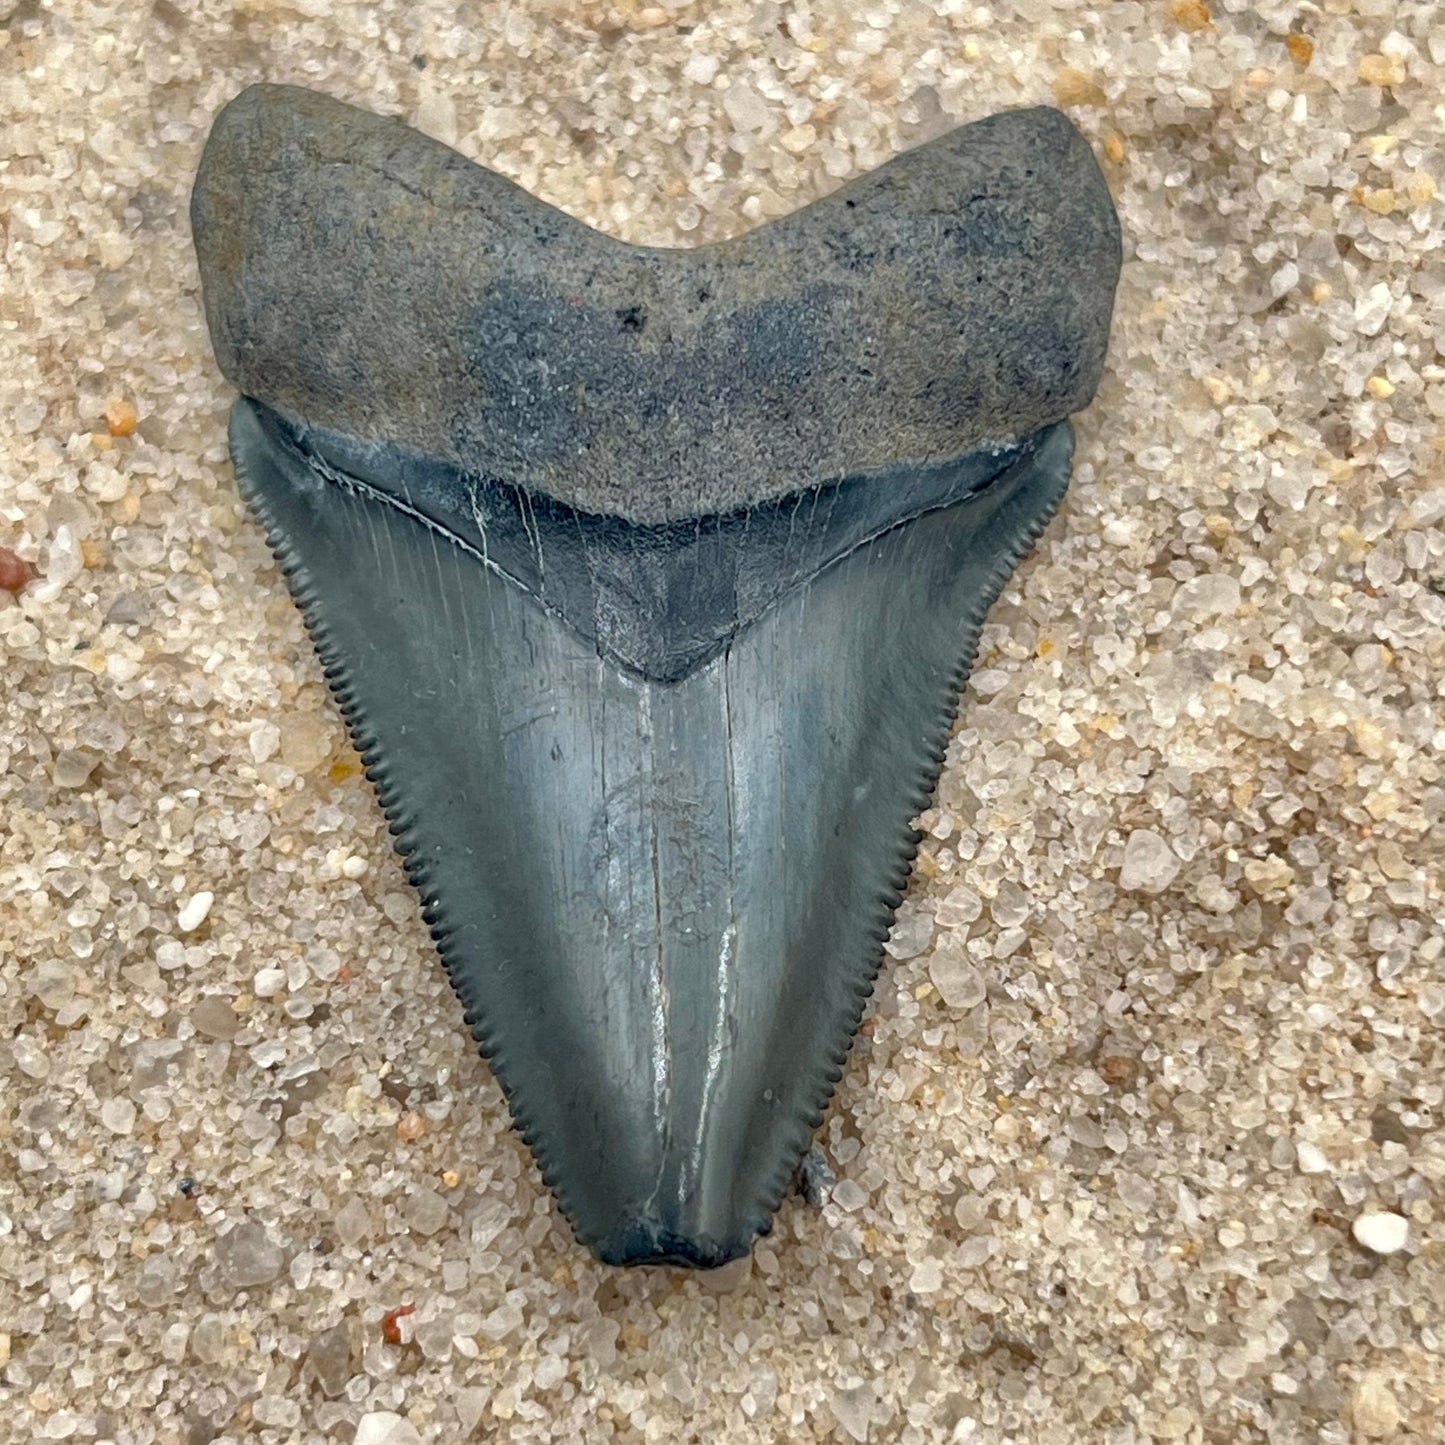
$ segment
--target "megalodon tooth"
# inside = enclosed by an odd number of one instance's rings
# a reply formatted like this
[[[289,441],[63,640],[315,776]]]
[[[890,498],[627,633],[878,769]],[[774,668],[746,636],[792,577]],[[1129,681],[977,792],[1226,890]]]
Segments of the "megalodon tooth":
[[[600,234],[417,131],[299,88],[253,86],[222,110],[206,146],[191,205],[207,318],[220,368],[239,391],[229,435],[240,487],[269,536],[378,794],[466,1017],[577,1237],[606,1262],[721,1266],[764,1234],[841,1073],[918,840],[910,821],[928,803],[985,612],[1063,497],[1072,461],[1069,416],[1091,400],[1103,366],[1121,250],[1117,217],[1090,148],[1059,111],[1029,108],[996,115],[918,147],[802,210],[731,240],[686,251],[632,246]]]

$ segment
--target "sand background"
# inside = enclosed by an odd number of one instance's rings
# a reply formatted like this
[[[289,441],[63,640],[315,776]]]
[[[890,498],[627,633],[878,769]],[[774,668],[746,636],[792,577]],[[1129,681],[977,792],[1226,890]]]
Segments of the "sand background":
[[[1391,0],[658,5],[0,0],[0,534],[39,574],[0,605],[0,1436],[17,1441],[646,1441],[1327,1442],[1445,1438],[1441,690],[1445,667],[1445,33],[1434,4]],[[791,1199],[752,1260],[711,1279],[602,1269],[570,1240],[468,1039],[285,588],[234,491],[222,430],[231,398],[209,355],[187,225],[189,182],[212,115],[246,82],[297,81],[411,121],[588,221],[636,242],[702,242],[794,208],[903,147],[1003,106],[1059,100],[1098,147],[1127,242],[1109,374],[1086,414],[1071,498],[992,614],[889,965],[821,1139],[840,1181],[821,1210]],[[382,1315],[410,1303],[395,1346]]]

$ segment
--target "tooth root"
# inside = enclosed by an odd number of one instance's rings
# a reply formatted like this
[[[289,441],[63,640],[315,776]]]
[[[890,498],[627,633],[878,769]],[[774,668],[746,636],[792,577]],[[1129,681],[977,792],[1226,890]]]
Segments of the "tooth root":
[[[985,610],[1062,495],[1071,457],[1068,425],[1052,427],[1018,450],[990,487],[889,529],[797,586],[681,680],[651,681],[600,657],[588,639],[440,530],[361,489],[322,481],[299,452],[277,444],[258,409],[243,400],[233,416],[232,446],[244,492],[266,526],[387,812],[465,1013],[504,1087],[517,1123],[580,1237],[606,1262],[719,1265],[747,1250],[769,1222],[839,1076],[918,837],[910,819],[936,779],[958,694]]]
[[[692,519],[776,499],[800,484],[892,468],[902,459],[949,458],[1057,421],[1088,404],[1102,371],[1121,249],[1118,219],[1089,145],[1060,110],[1028,107],[993,115],[902,154],[797,212],[718,245],[673,249],[634,247],[593,230],[417,131],[300,88],[264,85],[247,88],[216,117],[190,207],[210,331],[220,368],[238,390],[287,415],[508,482],[587,512],[645,524]]]

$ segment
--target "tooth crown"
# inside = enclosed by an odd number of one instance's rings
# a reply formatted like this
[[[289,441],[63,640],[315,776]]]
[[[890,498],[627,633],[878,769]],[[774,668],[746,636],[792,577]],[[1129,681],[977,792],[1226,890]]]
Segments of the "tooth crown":
[[[916,842],[909,819],[927,803],[947,741],[957,693],[987,605],[1064,494],[1072,442],[1065,423],[1028,440],[967,500],[923,513],[848,551],[789,591],[710,659],[669,683],[634,678],[598,656],[595,646],[447,531],[281,446],[263,411],[238,402],[231,439],[244,493],[267,527],[384,805],[450,975],[523,1133],[580,1237],[606,1262],[719,1265],[745,1251],[769,1223],[836,1081],[871,985]]]

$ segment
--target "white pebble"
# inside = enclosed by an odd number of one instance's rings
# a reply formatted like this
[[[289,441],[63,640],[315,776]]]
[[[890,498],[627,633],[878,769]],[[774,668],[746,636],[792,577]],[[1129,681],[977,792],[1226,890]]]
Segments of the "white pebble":
[[[358,1422],[353,1439],[353,1445],[422,1445],[422,1437],[415,1427],[404,1417],[391,1411],[377,1411],[364,1414]]]
[[[277,996],[286,986],[286,975],[284,970],[278,967],[268,967],[257,972],[253,980],[253,992],[257,998],[267,998]]]
[[[1327,1158],[1317,1146],[1307,1141],[1296,1141],[1296,1156],[1299,1169],[1303,1174],[1319,1174],[1327,1172],[1329,1167]]]
[[[12,429],[19,435],[29,435],[38,431],[46,416],[48,408],[45,401],[31,398],[20,402],[16,405],[12,414]]]
[[[895,959],[904,960],[916,957],[925,952],[932,943],[934,924],[932,916],[922,909],[905,906],[896,915],[890,936],[885,946],[887,953]]]
[[[1175,594],[1173,612],[1177,615],[1209,616],[1232,615],[1239,609],[1241,598],[1241,586],[1237,577],[1224,573],[1210,573],[1195,577],[1182,584]]]
[[[298,1424],[300,1419],[300,1410],[297,1402],[284,1397],[263,1395],[252,1403],[252,1418],[263,1427],[292,1428]]]
[[[56,756],[52,768],[52,779],[57,787],[76,788],[86,784],[101,760],[97,755],[82,749],[64,749]]]
[[[724,96],[723,105],[729,117],[739,129],[745,132],[757,131],[763,128],[769,118],[769,108],[767,103],[752,86],[744,82],[737,82],[730,87]]]
[[[971,1010],[984,1001],[987,996],[987,984],[982,974],[964,957],[950,950],[940,950],[929,960],[929,977],[946,1005],[957,1010]]]
[[[183,933],[193,932],[201,926],[207,918],[214,902],[214,893],[210,891],[202,891],[193,895],[180,910],[177,917],[178,928]]]
[[[127,1135],[131,1133],[137,1116],[136,1106],[130,1099],[123,1096],[116,1096],[106,1100],[101,1109],[101,1121],[109,1131],[118,1135]]]
[[[943,1274],[940,1262],[936,1259],[929,1258],[922,1261],[913,1270],[910,1277],[910,1288],[914,1294],[927,1295],[936,1293],[941,1289],[943,1282]]]
[[[867,1202],[868,1195],[855,1180],[843,1179],[832,1191],[833,1202],[846,1211],[851,1212],[856,1210]]]
[[[876,1388],[869,1382],[859,1382],[849,1387],[834,1390],[829,1401],[831,1409],[838,1423],[849,1438],[860,1445],[868,1440],[874,1407],[876,1402]]]
[[[1120,887],[1126,890],[1153,893],[1160,893],[1175,880],[1182,866],[1181,861],[1164,838],[1153,830],[1133,830],[1127,839],[1119,880]]]
[[[66,1408],[57,1411],[41,1424],[38,1433],[40,1438],[48,1440],[64,1440],[73,1436],[81,1423],[81,1417]]]
[[[1430,527],[1445,519],[1445,489],[1436,489],[1423,492],[1416,496],[1410,506],[1410,520],[1418,527]]]
[[[359,879],[365,876],[369,870],[369,866],[366,860],[358,855],[349,855],[341,865],[341,873],[348,879]]]
[[[464,1436],[468,1436],[473,1432],[480,1421],[490,1398],[490,1391],[484,1387],[466,1387],[456,1391],[452,1401]]]
[[[719,58],[713,55],[699,53],[691,56],[684,66],[682,73],[685,79],[698,85],[710,85],[715,78],[720,67]]]
[[[50,586],[47,596],[52,599],[65,586],[76,580],[85,568],[80,540],[71,526],[63,524],[56,528],[50,547],[45,568],[45,580]]]
[[[274,722],[262,721],[253,725],[249,737],[249,749],[253,759],[257,764],[269,761],[280,750],[281,740],[280,729]]]
[[[1354,313],[1355,328],[1361,335],[1372,336],[1378,334],[1388,317],[1392,304],[1392,298],[1389,284],[1383,281],[1377,283],[1355,300]]]
[[[1271,276],[1269,286],[1271,297],[1277,300],[1296,287],[1300,279],[1300,270],[1294,262],[1287,262]]]
[[[419,104],[414,114],[412,123],[415,128],[448,146],[455,145],[458,138],[458,124],[457,111],[454,97],[449,92],[431,92],[424,90]]]
[[[1358,1244],[1373,1253],[1384,1256],[1398,1253],[1406,1247],[1409,1233],[1409,1222],[1402,1216],[1392,1212],[1380,1211],[1365,1213],[1357,1217],[1352,1224],[1352,1234]]]

